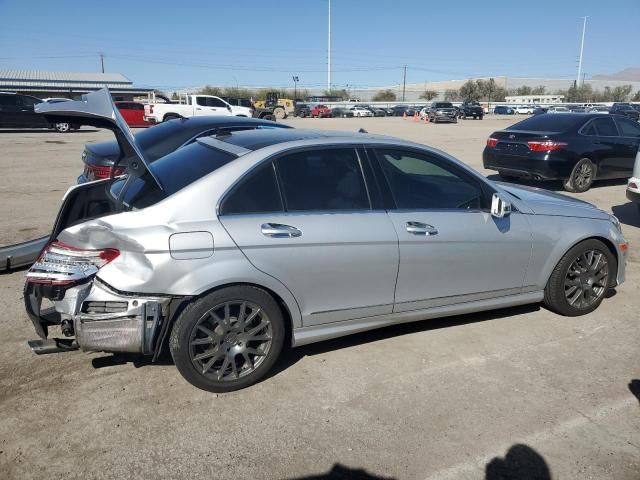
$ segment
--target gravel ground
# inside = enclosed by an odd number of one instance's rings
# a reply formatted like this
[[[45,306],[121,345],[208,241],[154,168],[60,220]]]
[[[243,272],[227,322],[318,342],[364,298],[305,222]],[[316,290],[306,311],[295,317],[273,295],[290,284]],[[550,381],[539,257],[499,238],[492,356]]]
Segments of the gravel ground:
[[[262,478],[266,479],[325,478],[472,479],[524,478],[585,479],[640,479],[640,334],[638,330],[640,217],[624,197],[624,182],[608,182],[578,196],[618,215],[631,246],[626,283],[593,314],[577,318],[562,318],[536,305],[397,326],[287,351],[273,376],[249,389],[221,396],[198,391],[182,380],[169,358],[157,364],[130,356],[78,352],[38,357],[30,354],[25,341],[36,337],[22,307],[23,271],[0,275],[0,327],[4,333],[0,343],[0,479],[76,478],[80,479],[147,478]],[[64,192],[80,172],[82,144],[111,138],[110,132],[84,129],[71,135],[48,132],[0,132],[0,244],[8,244],[48,233]],[[399,118],[361,119],[293,119],[287,122],[297,127],[356,130],[398,136],[440,148],[481,170],[481,151],[488,134],[513,122],[514,118],[490,118],[451,125],[418,124]],[[530,476],[514,476],[525,470]]]

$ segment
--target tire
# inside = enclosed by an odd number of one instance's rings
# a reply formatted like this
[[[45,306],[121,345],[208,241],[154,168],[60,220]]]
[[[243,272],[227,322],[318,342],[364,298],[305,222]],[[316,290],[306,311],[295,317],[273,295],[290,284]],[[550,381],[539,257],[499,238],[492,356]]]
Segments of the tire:
[[[62,122],[54,124],[54,129],[59,133],[68,133],[71,129],[72,128],[70,124],[65,122]]]
[[[306,113],[304,112],[300,112],[299,116],[300,118],[304,118],[306,117]]]
[[[480,114],[482,115],[479,115],[478,119],[481,120],[483,120],[484,114]]]
[[[564,189],[570,192],[579,193],[585,192],[592,186],[596,173],[596,168],[592,161],[586,157],[577,162],[568,178],[563,181],[563,185]]]
[[[282,119],[286,118],[286,113],[284,109],[282,108],[274,108],[274,109],[273,113],[278,120],[282,120]]]
[[[547,283],[544,293],[544,304],[548,309],[565,316],[577,316],[587,314],[595,310],[601,303],[617,272],[617,262],[615,257],[609,249],[602,241],[594,239],[588,239],[574,246],[564,255],[554,269]],[[574,274],[576,262],[585,268],[589,267],[589,259],[593,262],[590,269],[586,273]],[[591,292],[591,296],[587,299],[586,291]],[[575,303],[571,302],[576,297]],[[593,257],[590,252],[594,252]]]
[[[174,114],[168,114],[164,116],[163,121],[164,122],[179,118],[180,118],[178,115]]]
[[[283,348],[285,336],[285,322],[281,311],[275,300],[266,292],[259,288],[248,286],[232,286],[215,291],[197,300],[186,307],[177,320],[172,330],[169,344],[172,357],[178,370],[187,381],[196,387],[207,391],[221,393],[245,388],[259,381],[272,367],[278,358]],[[240,304],[245,304],[245,320],[250,319],[249,325],[243,326],[239,320],[242,315]],[[247,339],[249,334],[262,341]],[[231,305],[227,311],[225,304]],[[265,322],[265,327],[258,329]]]

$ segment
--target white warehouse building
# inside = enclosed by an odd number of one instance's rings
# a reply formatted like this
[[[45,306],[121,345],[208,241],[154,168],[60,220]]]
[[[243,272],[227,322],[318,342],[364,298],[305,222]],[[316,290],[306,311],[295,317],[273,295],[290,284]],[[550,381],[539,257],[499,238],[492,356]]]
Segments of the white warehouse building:
[[[518,96],[506,96],[504,101],[508,104],[546,104],[563,103],[564,99],[564,95],[522,95]]]

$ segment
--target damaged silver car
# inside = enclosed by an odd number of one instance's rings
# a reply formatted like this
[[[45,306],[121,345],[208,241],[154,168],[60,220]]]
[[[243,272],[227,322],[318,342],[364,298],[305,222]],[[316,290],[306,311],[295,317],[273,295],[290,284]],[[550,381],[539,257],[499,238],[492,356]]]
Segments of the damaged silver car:
[[[123,153],[130,158],[128,175],[74,186],[65,197],[48,245],[26,276],[25,307],[41,340],[29,342],[37,354],[81,347],[85,351],[132,352],[157,357],[167,345],[179,371],[192,385],[214,392],[232,391],[255,383],[271,369],[285,346],[297,346],[393,324],[538,302],[563,315],[582,315],[597,309],[608,289],[623,283],[627,245],[616,218],[588,203],[538,189],[493,183],[442,151],[397,139],[360,133],[328,132],[289,129],[244,131],[204,138],[149,164],[105,91],[99,91],[79,101],[42,107],[43,113],[59,121],[74,119],[113,130]],[[59,325],[66,338],[46,340],[50,326]]]

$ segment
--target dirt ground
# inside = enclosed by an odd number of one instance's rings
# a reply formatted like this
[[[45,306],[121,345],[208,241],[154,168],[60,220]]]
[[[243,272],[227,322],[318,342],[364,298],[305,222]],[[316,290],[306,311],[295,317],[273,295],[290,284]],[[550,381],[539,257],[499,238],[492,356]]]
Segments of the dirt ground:
[[[515,474],[537,472],[539,479],[640,479],[640,394],[639,269],[640,217],[624,196],[624,182],[607,182],[577,196],[619,216],[631,248],[626,281],[596,312],[579,318],[563,318],[536,305],[397,326],[287,351],[273,375],[249,389],[225,395],[204,393],[184,382],[169,359],[156,364],[131,356],[76,352],[45,356],[32,356],[25,342],[36,337],[22,306],[23,270],[0,276],[0,479],[227,478],[285,479],[310,478],[487,479],[532,478]],[[80,173],[82,145],[111,138],[111,132],[84,129],[74,133],[0,131],[0,246],[48,234],[65,190]],[[399,118],[362,119],[294,119],[287,122],[296,127],[358,130],[402,137],[440,148],[482,171],[481,154],[487,135],[516,121],[512,117],[462,121],[456,125],[423,125]]]

